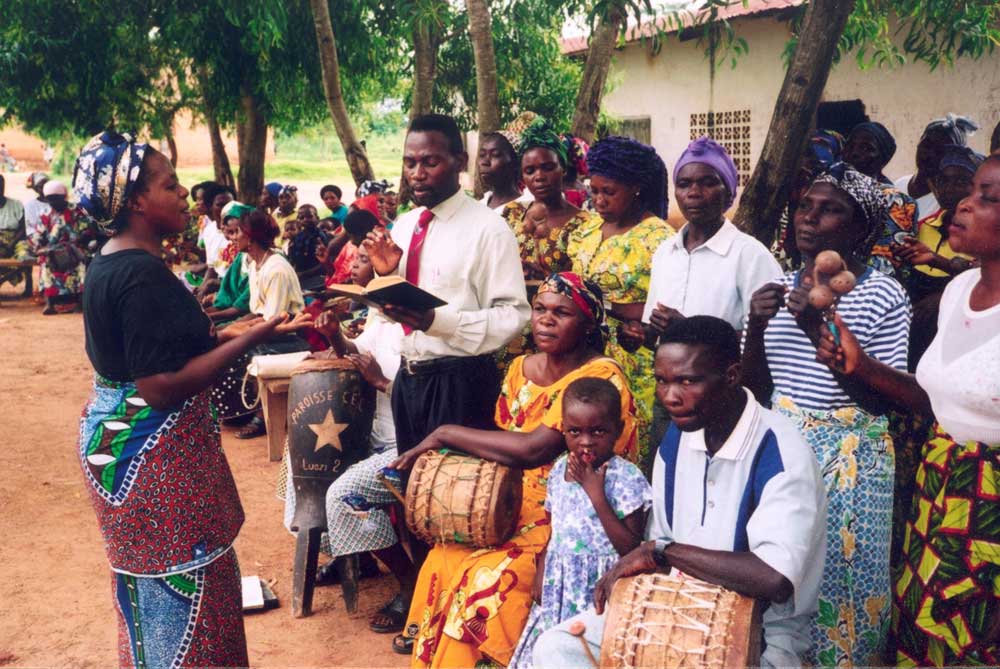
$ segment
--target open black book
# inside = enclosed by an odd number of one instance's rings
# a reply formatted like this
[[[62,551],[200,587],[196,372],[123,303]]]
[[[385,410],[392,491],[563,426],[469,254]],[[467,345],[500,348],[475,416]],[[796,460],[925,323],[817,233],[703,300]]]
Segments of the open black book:
[[[423,311],[448,304],[439,298],[398,276],[387,276],[374,278],[366,287],[350,284],[332,284],[323,291],[323,296],[348,296],[371,307],[379,309],[388,304],[414,310]]]

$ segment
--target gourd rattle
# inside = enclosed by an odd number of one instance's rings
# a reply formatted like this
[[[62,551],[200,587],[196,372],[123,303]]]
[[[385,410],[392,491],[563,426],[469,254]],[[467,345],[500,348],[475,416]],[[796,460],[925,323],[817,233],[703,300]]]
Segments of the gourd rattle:
[[[857,282],[856,276],[848,270],[845,262],[837,251],[827,250],[818,254],[814,263],[813,276],[813,287],[809,290],[808,298],[810,305],[823,313],[830,331],[836,344],[840,346],[840,334],[834,322],[833,315],[839,298],[853,289]]]

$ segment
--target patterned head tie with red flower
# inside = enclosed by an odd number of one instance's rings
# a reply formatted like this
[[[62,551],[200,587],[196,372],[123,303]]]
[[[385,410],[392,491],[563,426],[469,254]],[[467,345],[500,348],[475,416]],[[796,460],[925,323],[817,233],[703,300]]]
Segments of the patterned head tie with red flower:
[[[609,333],[605,315],[602,291],[596,283],[583,279],[574,272],[561,272],[550,275],[538,288],[537,295],[550,292],[565,296],[571,299],[584,315],[596,326],[590,334],[586,344],[603,353]]]

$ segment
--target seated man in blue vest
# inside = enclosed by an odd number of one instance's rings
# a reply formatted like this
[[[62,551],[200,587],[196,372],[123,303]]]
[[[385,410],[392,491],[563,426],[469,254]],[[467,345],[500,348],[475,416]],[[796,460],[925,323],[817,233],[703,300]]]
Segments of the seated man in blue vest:
[[[616,580],[644,573],[677,571],[769,603],[763,617],[762,667],[797,667],[810,645],[810,615],[815,611],[825,552],[825,494],[819,468],[813,452],[788,420],[762,407],[741,384],[739,339],[733,327],[717,317],[696,316],[672,322],[662,337],[655,357],[656,395],[673,421],[659,448],[653,472],[654,505],[646,530],[646,542],[621,559],[598,583],[594,593],[595,607],[542,634],[533,648],[534,667],[590,667],[583,645],[568,632],[571,623],[584,622],[584,638],[597,657],[604,632],[604,610]]]

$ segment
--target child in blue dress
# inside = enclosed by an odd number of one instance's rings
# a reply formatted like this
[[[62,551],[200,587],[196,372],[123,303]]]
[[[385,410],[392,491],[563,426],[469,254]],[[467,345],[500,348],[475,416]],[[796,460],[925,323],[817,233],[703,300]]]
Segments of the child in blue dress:
[[[552,532],[547,548],[540,556],[532,592],[535,602],[509,666],[513,668],[531,668],[533,644],[543,632],[592,606],[594,589],[601,576],[642,541],[646,514],[652,503],[651,487],[637,467],[614,453],[614,445],[622,429],[620,394],[616,387],[605,379],[581,378],[568,385],[563,396],[562,428],[568,451],[556,461],[549,474],[545,507],[551,516]]]

